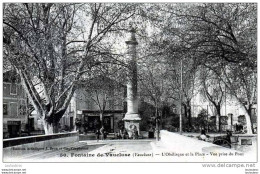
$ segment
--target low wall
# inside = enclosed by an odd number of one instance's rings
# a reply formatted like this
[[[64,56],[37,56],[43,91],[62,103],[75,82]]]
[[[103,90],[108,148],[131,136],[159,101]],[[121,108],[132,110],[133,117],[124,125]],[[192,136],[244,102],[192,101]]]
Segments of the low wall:
[[[61,133],[49,135],[43,135],[33,136],[14,138],[8,139],[4,139],[3,142],[3,153],[4,157],[18,157],[25,154],[34,153],[38,151],[49,150],[52,148],[59,147],[63,147],[69,144],[71,144],[79,141],[79,136],[78,132],[71,132],[67,133]]]
[[[235,143],[233,145],[232,143],[232,148],[237,150],[245,152],[255,150],[253,149],[257,149],[257,136],[256,134],[250,135],[245,134],[241,134],[239,135],[233,135],[233,137],[237,139]]]

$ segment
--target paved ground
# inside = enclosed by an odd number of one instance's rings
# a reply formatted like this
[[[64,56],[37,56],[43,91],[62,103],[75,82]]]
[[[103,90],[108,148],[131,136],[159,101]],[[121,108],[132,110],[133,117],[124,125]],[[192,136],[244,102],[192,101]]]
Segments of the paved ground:
[[[157,142],[153,139],[124,140],[102,140],[104,141],[90,140],[82,141],[60,147],[57,149],[47,149],[24,155],[23,155],[18,158],[11,157],[9,158],[5,157],[3,162],[179,162],[184,161],[184,162],[199,161],[211,161],[220,160],[220,158],[209,159],[210,155],[211,157],[210,151],[214,152],[219,151],[223,152],[231,150],[226,149],[226,150],[221,147],[217,148],[211,149],[211,146],[216,146],[212,144],[200,141],[196,137],[197,134],[183,134],[187,136],[181,136],[177,134],[169,140],[164,140]],[[188,155],[187,157],[183,156],[183,154]],[[227,157],[223,160],[229,160]],[[189,154],[194,156],[189,156]]]
[[[153,141],[151,140],[111,140],[109,141],[109,140],[104,142],[108,143],[106,145],[92,151],[92,153],[116,153],[125,152],[129,153],[136,152],[148,152],[152,151],[152,148],[150,144]]]
[[[143,154],[152,154],[152,149],[151,142],[156,140],[146,139],[139,140],[108,140],[98,141],[94,140],[82,141],[75,143],[56,149],[47,150],[39,151],[30,154],[24,155],[18,158],[11,157],[4,160],[6,162],[12,161],[13,162],[113,162],[111,161],[117,162],[126,156],[127,156],[126,161],[130,158],[134,157],[134,155]],[[110,158],[115,157],[117,158]]]

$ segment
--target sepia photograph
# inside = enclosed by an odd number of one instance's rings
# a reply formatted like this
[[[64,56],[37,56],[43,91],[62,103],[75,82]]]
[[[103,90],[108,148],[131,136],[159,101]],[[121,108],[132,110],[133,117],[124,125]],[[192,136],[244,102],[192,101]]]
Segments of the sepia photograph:
[[[258,134],[257,100],[257,3],[237,2],[228,3],[192,2],[159,3],[147,2],[137,3],[127,2],[38,2],[4,2],[2,6],[2,111],[2,163],[76,163],[202,163],[202,165],[213,164],[208,167],[236,167],[229,163],[237,163],[243,173],[258,172],[254,164],[258,162],[257,149]],[[6,167],[1,172],[10,173],[10,168]],[[19,174],[27,174],[20,167]]]

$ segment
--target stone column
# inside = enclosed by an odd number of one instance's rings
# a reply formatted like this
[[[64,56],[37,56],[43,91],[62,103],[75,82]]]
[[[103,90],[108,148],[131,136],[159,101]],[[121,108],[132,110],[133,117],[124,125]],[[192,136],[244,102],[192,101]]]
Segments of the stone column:
[[[135,37],[135,30],[132,28],[130,31],[130,38],[126,41],[127,47],[128,45],[127,52],[128,64],[129,66],[127,84],[127,113],[126,113],[124,118],[125,128],[127,131],[129,135],[129,137],[132,137],[133,129],[137,129],[139,135],[140,135],[140,131],[139,124],[141,119],[138,112],[138,106],[137,87],[137,74],[136,55],[136,47],[138,44]]]

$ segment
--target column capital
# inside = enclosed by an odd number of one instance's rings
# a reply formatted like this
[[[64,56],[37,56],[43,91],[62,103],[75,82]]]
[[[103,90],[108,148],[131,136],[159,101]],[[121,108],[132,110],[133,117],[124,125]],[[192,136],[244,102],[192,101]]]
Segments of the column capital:
[[[124,43],[131,45],[138,45],[138,41],[137,43],[135,35],[136,31],[134,28],[132,28],[128,31],[130,32],[130,36],[126,42]]]

